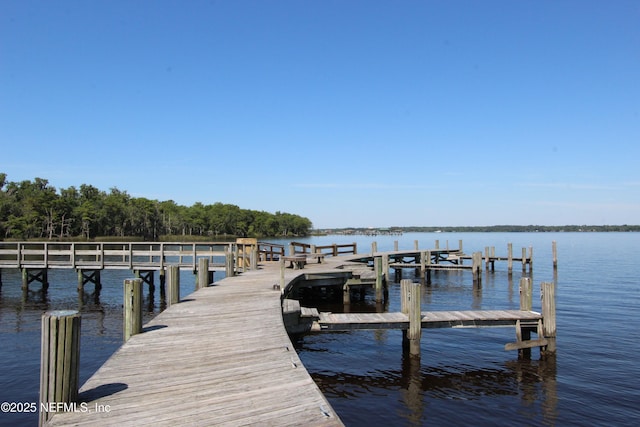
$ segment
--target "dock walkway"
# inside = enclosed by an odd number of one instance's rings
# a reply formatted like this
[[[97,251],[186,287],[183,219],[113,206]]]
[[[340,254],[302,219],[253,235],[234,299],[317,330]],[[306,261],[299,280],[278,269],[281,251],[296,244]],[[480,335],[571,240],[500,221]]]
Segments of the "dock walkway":
[[[145,325],[143,333],[132,337],[80,388],[80,402],[86,402],[87,411],[55,413],[46,425],[136,426],[213,425],[341,426],[341,422],[302,364],[287,334],[283,322],[280,295],[273,285],[279,283],[280,273],[277,263],[265,263],[261,269],[219,281],[184,298],[181,303],[173,305]],[[300,272],[287,269],[287,280]]]

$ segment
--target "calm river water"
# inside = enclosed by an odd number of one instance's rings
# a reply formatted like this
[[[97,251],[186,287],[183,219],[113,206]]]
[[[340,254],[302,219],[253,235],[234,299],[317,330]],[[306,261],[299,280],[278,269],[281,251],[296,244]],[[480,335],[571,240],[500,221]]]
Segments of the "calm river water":
[[[483,251],[485,246],[495,246],[497,255],[506,255],[507,243],[512,242],[517,257],[521,247],[534,247],[534,310],[540,310],[539,289],[541,281],[554,281],[550,242],[557,241],[559,264],[557,279],[557,356],[540,361],[538,349],[532,350],[532,360],[519,361],[516,352],[504,352],[504,344],[516,340],[513,328],[423,330],[421,361],[403,357],[401,331],[367,331],[306,335],[295,344],[305,365],[347,426],[374,425],[414,426],[431,425],[576,425],[631,426],[640,423],[640,364],[636,363],[640,349],[640,268],[636,251],[640,246],[640,233],[407,233],[401,236],[326,236],[303,239],[316,245],[357,242],[360,254],[368,252],[375,240],[379,250],[391,250],[396,239],[401,249],[411,249],[416,239],[422,248],[433,248],[435,239],[454,248],[462,238],[465,252]],[[0,402],[38,402],[40,318],[44,310],[78,308],[82,309],[81,382],[85,381],[122,343],[122,282],[133,274],[115,271],[103,272],[103,288],[98,302],[90,292],[78,296],[74,271],[50,271],[50,289],[45,300],[36,292],[23,297],[18,271],[3,270],[0,303]],[[497,263],[495,272],[484,273],[482,289],[473,289],[470,272],[434,272],[431,286],[423,287],[422,310],[517,309],[519,305],[518,282],[523,273],[517,264],[510,280],[505,263]],[[37,425],[37,414],[0,413],[0,426]],[[181,275],[181,296],[192,292],[196,277],[188,272]],[[153,299],[147,298],[147,321],[160,311],[158,291]],[[392,284],[387,309],[397,311],[399,284]],[[352,304],[350,310],[377,310],[370,295],[362,303]],[[403,278],[412,278],[407,270]],[[335,312],[342,307],[329,307]]]

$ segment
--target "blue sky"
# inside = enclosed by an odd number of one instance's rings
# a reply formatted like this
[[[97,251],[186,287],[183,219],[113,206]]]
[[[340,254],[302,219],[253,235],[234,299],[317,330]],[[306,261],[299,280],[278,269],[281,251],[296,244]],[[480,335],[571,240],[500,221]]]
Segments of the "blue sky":
[[[289,212],[308,217],[316,227],[531,224],[640,224],[640,1],[354,1],[51,1],[1,0],[0,7],[0,169],[11,182],[44,177],[57,189],[89,183],[105,191],[115,187],[137,197],[172,201],[189,206],[195,203],[231,203],[247,209]]]

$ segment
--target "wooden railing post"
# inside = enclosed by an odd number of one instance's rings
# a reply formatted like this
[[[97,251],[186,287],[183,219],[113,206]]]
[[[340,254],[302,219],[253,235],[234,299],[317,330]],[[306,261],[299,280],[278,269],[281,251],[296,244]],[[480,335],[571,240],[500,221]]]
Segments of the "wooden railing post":
[[[55,410],[49,411],[48,407],[65,403],[69,404],[78,401],[81,317],[78,311],[64,310],[50,311],[42,315],[40,388],[39,407],[39,425],[43,426]]]
[[[124,315],[123,328],[123,336],[124,342],[128,341],[131,336],[138,334],[142,331],[143,295],[143,280],[138,278],[139,279],[124,279],[124,307],[123,311]]]

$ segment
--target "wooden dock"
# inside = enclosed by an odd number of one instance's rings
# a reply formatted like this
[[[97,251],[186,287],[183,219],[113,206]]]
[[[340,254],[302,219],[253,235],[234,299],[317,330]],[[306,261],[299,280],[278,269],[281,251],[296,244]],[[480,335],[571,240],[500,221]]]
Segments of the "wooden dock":
[[[303,366],[287,334],[283,323],[280,291],[273,288],[280,278],[278,263],[266,263],[261,269],[219,281],[213,286],[201,289],[161,313],[144,327],[143,333],[135,335],[120,348],[80,389],[80,402],[85,402],[87,411],[55,413],[46,425],[136,426],[213,425],[338,426],[342,423]],[[300,272],[287,269],[287,281]]]
[[[421,313],[421,328],[470,328],[493,327],[515,327],[518,321],[523,322],[536,322],[542,319],[542,314],[533,311],[515,310],[474,310],[470,311],[433,311]],[[402,312],[368,313],[328,313],[320,312],[312,330],[317,331],[345,331],[359,329],[409,329],[409,317]]]
[[[79,390],[78,409],[52,413],[45,425],[138,426],[209,425],[338,426],[342,423],[301,362],[288,336],[285,323],[291,321],[292,314],[298,319],[315,320],[315,330],[322,331],[364,329],[404,329],[412,347],[421,345],[418,331],[424,328],[515,327],[517,342],[505,345],[506,350],[521,350],[539,346],[555,351],[555,300],[553,288],[543,296],[543,315],[532,311],[530,279],[525,279],[528,291],[521,291],[521,310],[420,312],[419,293],[406,294],[412,302],[406,313],[312,313],[301,307],[299,316],[295,316],[295,309],[285,308],[287,293],[297,282],[308,281],[348,288],[350,280],[360,281],[352,286],[374,285],[377,294],[383,271],[380,256],[385,254],[373,252],[368,262],[360,255],[330,257],[322,263],[310,262],[301,263],[298,269],[286,268],[283,257],[277,262],[262,262],[258,267],[227,278],[199,290],[166,309],[145,326],[142,333],[132,336]],[[419,284],[407,280],[412,292],[419,290]],[[538,333],[539,340],[530,340],[530,332]],[[373,280],[364,271],[374,271]]]

